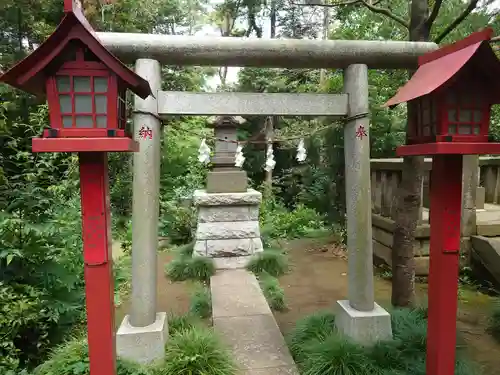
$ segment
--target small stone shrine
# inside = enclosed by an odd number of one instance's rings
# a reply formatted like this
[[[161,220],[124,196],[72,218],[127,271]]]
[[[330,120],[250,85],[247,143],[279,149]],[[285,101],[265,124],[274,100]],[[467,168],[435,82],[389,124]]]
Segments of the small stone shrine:
[[[215,146],[215,154],[212,159],[213,169],[208,173],[206,190],[196,190],[192,201],[198,207],[198,221],[195,239],[194,255],[215,258],[216,268],[233,268],[244,267],[247,261],[252,254],[263,251],[259,225],[259,208],[262,198],[262,194],[256,190],[247,188],[247,176],[245,171],[235,166],[235,155],[237,147],[237,127],[246,121],[238,116],[220,116],[209,119],[209,126],[213,127],[216,139]]]

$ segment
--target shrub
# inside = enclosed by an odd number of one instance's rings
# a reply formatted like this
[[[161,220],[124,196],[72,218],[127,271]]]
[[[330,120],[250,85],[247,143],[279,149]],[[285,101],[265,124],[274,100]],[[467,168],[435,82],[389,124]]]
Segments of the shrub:
[[[190,313],[199,317],[203,319],[209,318],[212,312],[211,295],[209,287],[202,285],[198,285],[191,297],[190,306]]]
[[[297,205],[292,211],[287,210],[281,202],[280,203],[274,195],[272,198],[266,198],[261,207],[260,220],[262,228],[266,228],[266,234],[271,238],[298,238],[305,237],[311,232],[317,231],[325,228],[324,220],[323,216],[317,213],[314,209],[308,208],[301,204]]]
[[[266,272],[270,275],[275,277],[280,276],[286,273],[288,269],[288,263],[286,255],[282,252],[278,250],[268,250],[261,252],[254,255],[247,265],[247,269],[257,275],[263,273],[261,272]]]
[[[295,327],[287,337],[287,340],[291,353],[296,360],[299,361],[303,358],[303,354],[307,346],[308,346],[314,341],[322,341],[335,330],[335,317],[333,313],[329,311],[320,311],[303,318],[297,322]]]
[[[489,325],[488,329],[491,335],[499,342],[500,342],[500,299],[498,299],[494,304],[493,310],[489,321]]]
[[[193,327],[192,329],[179,332],[171,337],[166,347],[164,363],[156,369],[156,375],[235,375],[237,370],[229,352],[222,344],[211,328]]]
[[[205,257],[190,257],[179,255],[166,265],[165,270],[167,277],[174,281],[196,280],[201,281],[208,281],[213,274],[215,274],[215,266],[212,259]]]
[[[196,224],[196,217],[194,209],[191,207],[186,207],[181,205],[176,202],[168,202],[163,205],[162,209],[163,213],[160,224],[160,229],[161,235],[168,237],[172,244],[184,244],[193,240],[193,230]]]
[[[258,276],[260,285],[262,289],[264,295],[271,309],[278,311],[284,311],[287,307],[285,301],[284,289],[280,285],[278,279],[270,275],[266,272],[263,272]]]
[[[90,375],[87,338],[74,338],[55,349],[49,359],[38,367],[34,372],[34,375]],[[117,361],[117,375],[152,375],[151,371],[146,367],[142,367],[139,365],[119,359]]]

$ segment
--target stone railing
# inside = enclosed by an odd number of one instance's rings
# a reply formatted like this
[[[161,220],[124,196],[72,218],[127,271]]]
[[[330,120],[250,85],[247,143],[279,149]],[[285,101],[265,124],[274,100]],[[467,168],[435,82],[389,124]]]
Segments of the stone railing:
[[[385,263],[390,264],[391,258],[393,233],[395,225],[397,190],[400,185],[403,165],[401,158],[392,158],[388,159],[371,159],[371,168],[372,219],[374,254]],[[469,237],[477,232],[476,221],[476,209],[481,210],[485,208],[485,203],[500,204],[500,158],[490,157],[480,157],[478,162],[474,157],[466,157],[464,161],[464,170],[462,228],[462,250],[468,252],[470,248]],[[429,196],[430,174],[432,167],[432,158],[426,158],[424,166],[425,171],[421,189],[421,212],[416,234],[415,249],[416,271],[418,275],[426,275],[428,271],[429,227],[428,221],[429,209]]]
[[[479,157],[480,180],[479,183],[480,188],[476,194],[477,197],[476,202],[481,202],[485,203],[500,204],[500,158],[496,157]],[[483,208],[482,206],[477,208]]]

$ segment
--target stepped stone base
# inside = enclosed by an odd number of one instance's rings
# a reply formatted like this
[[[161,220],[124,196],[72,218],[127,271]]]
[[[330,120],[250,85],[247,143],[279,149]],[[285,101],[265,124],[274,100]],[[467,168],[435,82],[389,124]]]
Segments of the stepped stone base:
[[[194,255],[215,258],[238,257],[245,257],[263,251],[258,218],[259,214],[259,206],[262,199],[261,193],[249,188],[245,193],[208,193],[204,190],[195,191],[193,201],[198,208],[198,223],[195,238]]]

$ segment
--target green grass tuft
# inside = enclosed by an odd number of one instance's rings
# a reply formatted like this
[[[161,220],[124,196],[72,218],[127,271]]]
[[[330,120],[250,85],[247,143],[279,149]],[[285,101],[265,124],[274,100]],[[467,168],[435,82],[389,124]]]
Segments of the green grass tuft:
[[[491,316],[489,322],[488,330],[491,335],[500,343],[500,299],[499,299],[495,301]]]
[[[192,314],[179,315],[169,314],[168,319],[168,324],[169,334],[172,335],[188,330],[190,330],[200,325],[200,321],[198,317]]]
[[[266,272],[262,272],[258,277],[260,285],[262,289],[264,295],[271,309],[278,311],[285,311],[287,308],[285,300],[285,296],[283,288],[280,285],[278,279],[270,275]]]
[[[197,280],[200,281],[208,281],[213,274],[215,274],[215,266],[212,259],[205,257],[190,257],[181,255],[175,258],[165,266],[165,275],[173,281]]]
[[[190,313],[203,319],[209,318],[211,316],[212,310],[211,295],[209,287],[202,285],[198,285],[195,290],[191,297],[190,306]]]
[[[301,370],[301,375],[427,375],[425,366],[427,311],[424,307],[419,309],[394,309],[391,313],[392,325],[394,340],[379,342],[372,346],[364,347],[350,341],[337,332],[334,326],[334,316],[328,311],[317,313],[300,320],[287,339],[290,350]],[[457,358],[455,375],[480,375],[479,369],[472,363],[466,360],[463,352],[457,350]]]
[[[288,271],[288,261],[286,256],[282,251],[270,249],[265,251],[258,253],[254,255],[248,264],[247,269],[257,275],[261,274],[262,272],[266,272],[270,275],[276,277],[280,276],[284,274]]]
[[[165,357],[164,362],[156,368],[155,375],[236,375],[237,369],[229,352],[222,344],[212,329],[197,327],[192,329],[179,332],[171,337],[166,346]]]
[[[90,375],[87,338],[74,338],[55,349],[47,361],[42,364],[34,371],[34,375],[66,375],[70,374],[83,375]],[[119,359],[117,361],[117,375],[152,375],[151,368]]]
[[[327,310],[323,311],[320,311],[305,317],[298,321],[295,327],[286,338],[292,355],[296,361],[301,361],[307,348],[312,342],[323,341],[335,330],[335,317],[333,313]]]
[[[194,241],[187,244],[183,245],[182,245],[175,249],[175,252],[179,254],[181,256],[191,257],[193,253],[194,249],[195,242]]]
[[[323,341],[318,340],[307,348],[307,357],[305,360],[302,373],[304,375],[361,375],[376,374],[375,369],[371,362],[367,360],[363,347],[357,345],[342,337],[336,333],[332,333]]]

